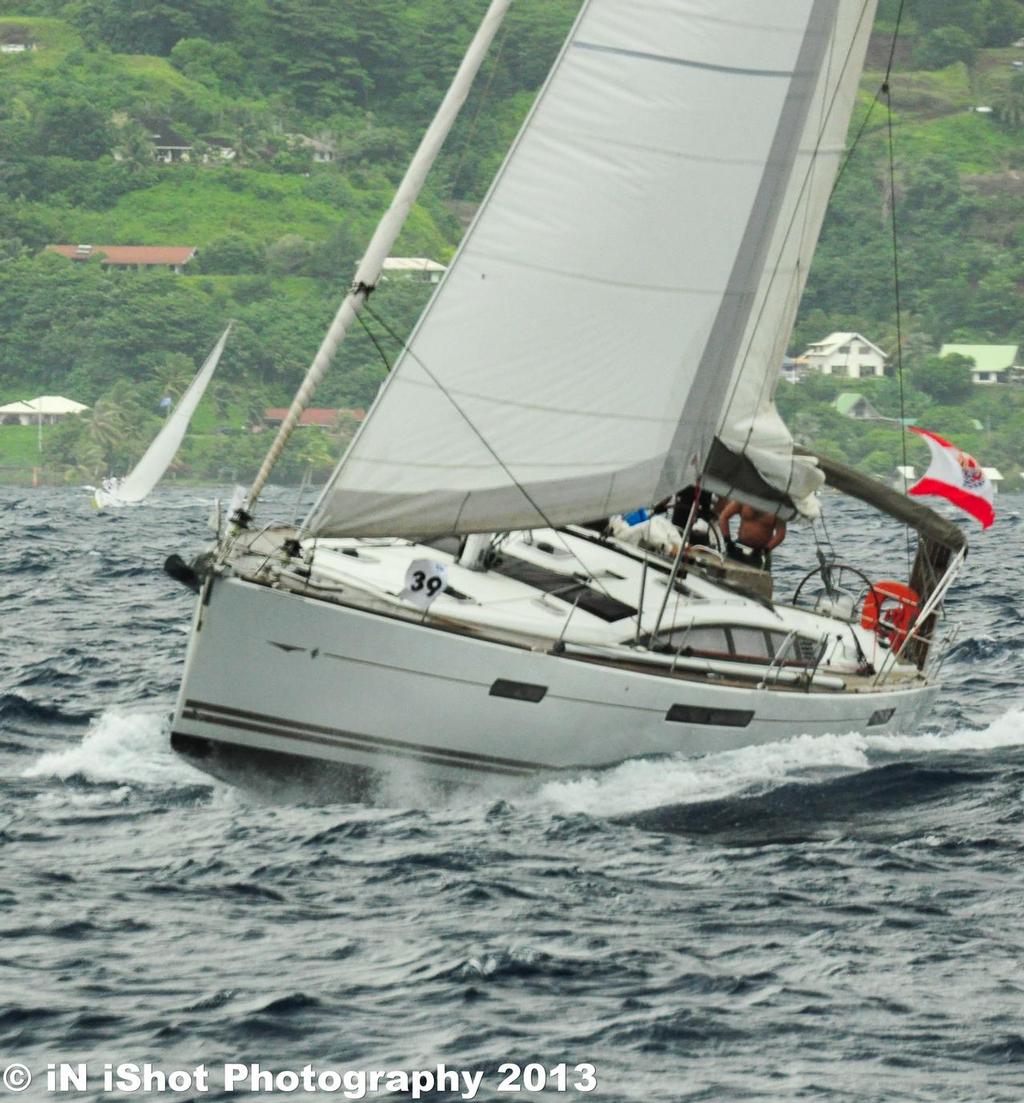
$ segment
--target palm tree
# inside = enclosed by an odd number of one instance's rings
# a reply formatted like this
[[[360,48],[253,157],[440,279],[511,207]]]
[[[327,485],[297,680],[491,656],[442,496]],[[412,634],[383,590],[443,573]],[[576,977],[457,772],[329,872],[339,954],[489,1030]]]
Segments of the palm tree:
[[[188,386],[196,372],[196,366],[189,357],[182,353],[170,352],[149,373],[150,377],[159,383],[161,396],[169,397],[176,402]]]
[[[1019,130],[1024,124],[1024,82],[1016,74],[1010,82],[993,97],[992,106],[995,114],[1000,123],[1012,130]]]

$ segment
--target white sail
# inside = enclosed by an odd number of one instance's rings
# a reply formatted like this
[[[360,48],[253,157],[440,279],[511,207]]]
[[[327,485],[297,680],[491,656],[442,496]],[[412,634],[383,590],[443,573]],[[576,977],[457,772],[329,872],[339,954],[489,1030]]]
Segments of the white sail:
[[[808,116],[792,180],[776,225],[770,253],[776,262],[763,272],[742,344],[718,437],[730,452],[746,457],[750,465],[730,476],[705,480],[716,490],[760,499],[767,506],[779,495],[807,515],[816,515],[819,509],[814,493],[825,479],[813,460],[794,456],[792,436],[775,408],[774,394],[780,378],[779,371],[811,264],[836,173],[845,150],[845,140],[874,17],[876,0],[841,3],[832,51],[819,76],[819,85],[814,94],[815,110]]]
[[[130,473],[116,485],[115,497],[122,502],[135,503],[143,501],[161,479],[178,451],[193,415],[217,366],[232,327],[230,322],[216,344],[191,382],[177,405],[143,456]]]
[[[808,135],[821,129],[823,76],[852,51],[845,8],[872,12],[871,0],[587,0],[537,101],[448,272],[362,428],[306,522],[312,534],[415,535],[500,530],[600,517],[658,499],[693,480],[708,455],[737,365],[750,355],[752,317],[789,241],[781,229],[793,206]],[[762,320],[766,332],[779,303],[773,293]]]

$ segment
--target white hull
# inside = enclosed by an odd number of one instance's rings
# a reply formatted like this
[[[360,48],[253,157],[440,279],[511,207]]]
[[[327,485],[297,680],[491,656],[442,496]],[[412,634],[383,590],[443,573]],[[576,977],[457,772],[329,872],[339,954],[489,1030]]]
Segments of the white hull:
[[[140,502],[131,501],[127,501],[110,492],[106,491],[101,488],[97,488],[94,492],[93,499],[94,506],[99,509],[121,508],[140,505]]]
[[[700,755],[802,734],[912,730],[928,711],[939,687],[925,680],[853,692],[718,685],[705,679],[658,674],[508,645],[270,588],[227,575],[213,578],[198,608],[172,731],[178,749],[261,751],[350,768],[357,772],[389,770],[402,763],[415,764],[427,779],[455,783],[608,767],[631,757],[662,754]]]

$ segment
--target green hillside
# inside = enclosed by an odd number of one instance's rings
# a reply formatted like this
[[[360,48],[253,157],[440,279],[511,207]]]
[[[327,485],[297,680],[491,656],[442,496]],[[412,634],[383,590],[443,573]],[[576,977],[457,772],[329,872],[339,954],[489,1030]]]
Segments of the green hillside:
[[[46,391],[137,410],[114,437],[83,428],[50,434],[46,464],[99,469],[126,458],[145,436],[158,394],[202,357],[229,316],[239,323],[214,390],[218,418],[191,460],[194,474],[221,473],[258,438],[230,440],[261,403],[285,404],[313,353],[369,235],[486,4],[441,0],[198,0],[179,8],[152,0],[0,0],[0,95],[0,403]],[[943,341],[1015,343],[1021,339],[1024,226],[1024,50],[1013,45],[1024,33],[1024,5],[1018,0],[906,0],[891,83],[905,386],[913,411],[947,425],[970,406],[968,442],[989,460],[1014,471],[1024,464],[1024,419],[1015,389],[979,412],[990,399],[967,394],[953,402],[929,384],[930,359]],[[877,101],[900,1],[882,0],[851,135],[861,134],[836,190],[791,344],[794,354],[832,330],[856,330],[896,353],[886,103]],[[577,0],[520,0],[395,251],[446,260],[520,123],[578,7]],[[187,274],[114,272],[41,253],[48,243],[198,245]],[[323,405],[366,406],[387,370],[368,335],[358,332],[316,398]],[[835,448],[857,462],[880,469],[887,444],[866,451],[824,412],[829,395],[798,389],[783,400],[802,440]],[[375,308],[399,334],[408,331],[429,292],[428,285],[391,283],[375,299]],[[190,148],[188,164],[159,162],[152,137],[167,128]],[[25,459],[17,435],[0,428],[0,466]],[[892,390],[884,380],[875,404],[892,413]],[[313,161],[313,142],[330,151],[330,163]]]

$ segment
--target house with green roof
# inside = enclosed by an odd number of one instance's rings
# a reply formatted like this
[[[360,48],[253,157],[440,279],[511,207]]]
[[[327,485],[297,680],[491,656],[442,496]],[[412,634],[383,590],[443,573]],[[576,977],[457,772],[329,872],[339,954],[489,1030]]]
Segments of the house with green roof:
[[[841,415],[850,418],[860,420],[866,420],[883,419],[878,411],[870,402],[865,395],[854,392],[842,392],[832,401],[832,406]]]
[[[1019,345],[944,344],[940,351],[940,358],[955,354],[968,358],[974,361],[971,371],[973,383],[983,385],[1011,382],[1020,370],[1018,363]]]

